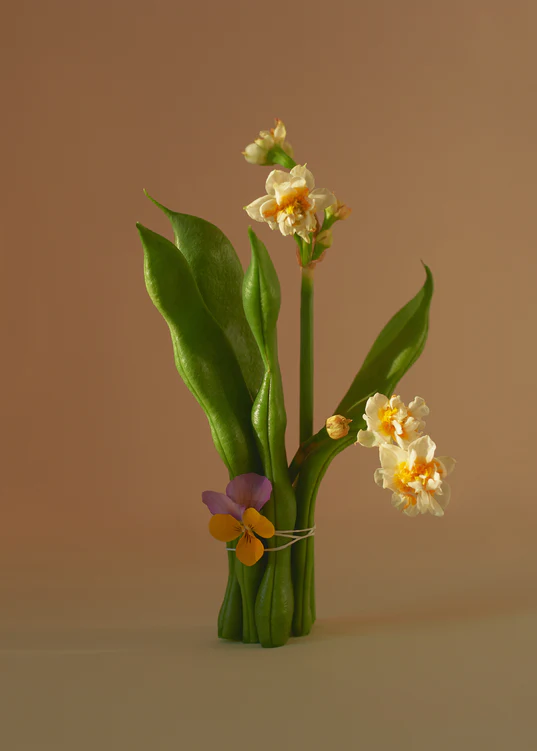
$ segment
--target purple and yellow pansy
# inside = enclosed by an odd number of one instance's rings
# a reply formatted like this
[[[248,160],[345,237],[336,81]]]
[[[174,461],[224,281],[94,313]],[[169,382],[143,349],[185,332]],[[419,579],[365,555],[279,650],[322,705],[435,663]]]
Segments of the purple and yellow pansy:
[[[214,491],[203,491],[202,500],[212,514],[209,524],[209,530],[212,536],[223,542],[231,542],[240,536],[236,549],[236,554],[239,561],[248,566],[254,565],[263,555],[265,548],[258,536],[267,539],[273,537],[275,533],[274,525],[259,512],[269,499],[272,491],[272,483],[265,477],[252,472],[235,477],[227,486],[225,494]]]

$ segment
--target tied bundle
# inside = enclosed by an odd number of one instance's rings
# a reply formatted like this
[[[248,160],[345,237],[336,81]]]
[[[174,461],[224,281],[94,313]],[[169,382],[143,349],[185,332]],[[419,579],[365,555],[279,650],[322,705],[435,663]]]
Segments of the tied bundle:
[[[280,283],[268,250],[250,227],[251,262],[245,274],[232,244],[218,228],[203,219],[172,211],[151,198],[172,224],[174,242],[138,224],[144,255],[144,270],[147,292],[169,327],[177,370],[205,413],[216,448],[230,476],[225,492],[206,490],[201,496],[210,513],[209,532],[227,545],[228,581],[218,619],[219,637],[273,648],[284,645],[290,637],[308,635],[316,618],[314,579],[315,504],[321,482],[334,456],[353,444],[379,448],[381,467],[374,473],[377,484],[391,491],[393,506],[409,517],[427,513],[442,517],[450,495],[445,479],[455,463],[450,457],[435,457],[436,446],[424,430],[429,408],[419,396],[407,405],[393,392],[400,379],[419,358],[427,338],[434,279],[427,265],[422,289],[383,327],[344,397],[314,433],[314,281],[316,268],[332,246],[337,223],[348,218],[351,210],[329,190],[316,188],[312,171],[295,162],[284,124],[277,119],[274,129],[262,132],[243,152],[247,163],[285,168],[271,170],[265,184],[265,194],[244,208],[251,218],[294,240],[301,273],[300,326],[300,445],[289,463],[284,445],[287,420],[278,354],[277,326],[281,301]]]

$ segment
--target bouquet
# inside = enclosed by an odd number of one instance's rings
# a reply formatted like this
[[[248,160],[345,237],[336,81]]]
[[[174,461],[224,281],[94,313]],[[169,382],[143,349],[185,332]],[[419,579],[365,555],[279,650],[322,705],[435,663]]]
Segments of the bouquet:
[[[169,326],[177,370],[205,413],[216,448],[230,476],[225,492],[205,490],[201,497],[209,512],[209,533],[226,546],[229,578],[218,618],[219,637],[273,648],[284,645],[290,637],[308,635],[316,618],[314,568],[315,502],[323,476],[336,455],[353,444],[378,448],[380,464],[374,475],[375,482],[392,493],[392,506],[411,518],[426,513],[442,516],[451,496],[445,479],[455,464],[451,457],[436,457],[436,445],[424,431],[429,409],[420,396],[406,404],[393,390],[420,355],[427,339],[434,278],[426,265],[424,286],[382,329],[345,395],[318,431],[314,432],[314,314],[314,276],[332,245],[338,222],[349,219],[350,209],[328,190],[316,188],[313,174],[305,164],[296,164],[283,122],[277,120],[274,129],[263,131],[242,153],[249,164],[274,167],[267,176],[264,194],[244,208],[251,219],[285,235],[296,245],[296,257],[301,270],[300,330],[300,445],[289,463],[285,446],[286,414],[278,354],[277,324],[280,307],[280,285],[272,260],[262,240],[249,228],[251,262],[245,274],[232,244],[219,229],[202,218],[174,212],[151,198],[172,224],[174,242],[138,224],[144,255],[145,282],[149,295]]]

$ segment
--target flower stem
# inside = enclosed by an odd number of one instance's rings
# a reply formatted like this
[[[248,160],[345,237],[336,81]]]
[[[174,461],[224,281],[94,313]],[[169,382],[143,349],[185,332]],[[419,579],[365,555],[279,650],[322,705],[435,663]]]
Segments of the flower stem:
[[[238,641],[242,640],[243,632],[243,611],[240,586],[235,572],[236,560],[235,552],[228,552],[228,563],[229,567],[227,587],[222,605],[220,609],[218,620],[218,635],[220,638]]]
[[[306,441],[313,435],[313,385],[314,381],[313,320],[314,284],[313,267],[306,266],[302,268],[300,321],[300,444]]]
[[[269,160],[269,164],[277,164],[284,167],[284,168],[291,169],[296,166],[296,161],[290,156],[279,146],[275,146],[268,152]]]

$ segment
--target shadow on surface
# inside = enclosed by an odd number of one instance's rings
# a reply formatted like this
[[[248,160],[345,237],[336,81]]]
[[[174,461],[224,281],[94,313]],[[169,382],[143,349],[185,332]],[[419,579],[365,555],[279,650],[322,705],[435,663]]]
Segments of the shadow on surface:
[[[0,631],[0,656],[48,654],[65,655],[102,654],[144,652],[224,651],[252,649],[259,649],[259,645],[248,645],[216,639],[215,624],[198,626],[191,624],[136,628],[89,628],[17,630]],[[288,645],[292,648],[323,641],[382,632],[440,625],[448,623],[453,625],[537,612],[537,601],[529,596],[493,601],[451,603],[442,608],[431,609],[417,608],[399,612],[388,612],[321,619],[317,621],[312,632],[308,637],[291,639]]]

